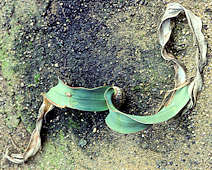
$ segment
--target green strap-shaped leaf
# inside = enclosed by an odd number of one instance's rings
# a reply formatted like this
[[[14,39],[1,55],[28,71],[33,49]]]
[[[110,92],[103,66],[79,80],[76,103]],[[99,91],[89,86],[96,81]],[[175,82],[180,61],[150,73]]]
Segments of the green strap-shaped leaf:
[[[67,107],[74,109],[85,111],[103,111],[108,110],[108,109],[104,96],[105,91],[110,87],[108,86],[104,86],[90,89],[81,87],[72,87],[68,86],[65,84],[60,80],[59,80],[58,84],[54,87],[50,89],[48,93],[45,95],[48,100],[53,104],[57,106],[62,108]]]
[[[112,88],[108,89],[105,94],[105,98],[109,109],[109,114],[106,118],[106,123],[111,129],[120,133],[132,133],[137,132],[144,129],[148,127],[152,124],[154,124],[166,121],[174,117],[175,116],[183,109],[190,99],[188,92],[188,86],[186,86],[182,88],[177,90],[171,102],[168,106],[163,107],[157,114],[149,116],[143,116],[131,115],[121,112],[115,108],[111,100],[112,95],[114,92]]]
[[[170,102],[154,115],[148,116],[140,116],[123,113],[116,109],[112,102],[113,93],[117,98],[120,97],[119,90],[109,86],[104,86],[90,89],[81,87],[70,87],[65,85],[60,79],[58,85],[50,89],[48,93],[44,96],[44,100],[39,110],[39,114],[36,123],[36,127],[31,135],[30,142],[24,154],[15,154],[8,156],[8,149],[5,154],[5,158],[15,163],[23,163],[30,157],[35,155],[38,151],[41,145],[40,133],[42,125],[43,119],[48,112],[53,109],[54,105],[62,108],[66,107],[86,111],[104,111],[109,109],[109,113],[106,119],[106,123],[111,129],[120,133],[125,133],[125,134],[137,132],[147,128],[153,124],[154,124],[166,121],[170,119],[180,112],[184,108],[189,109],[193,107],[196,101],[197,94],[201,89],[203,83],[201,74],[204,66],[206,65],[207,57],[206,58],[207,50],[207,44],[201,30],[202,28],[202,23],[200,18],[196,16],[189,10],[177,3],[170,3],[168,5],[159,27],[159,38],[161,46],[161,51],[162,57],[166,60],[172,61],[175,67],[175,93],[172,97]],[[177,17],[182,12],[184,12],[194,36],[197,47],[196,63],[197,65],[196,74],[193,80],[187,81],[186,74],[184,69],[175,57],[166,50],[166,45],[170,38],[172,32],[171,19]]]
[[[59,79],[58,85],[50,89],[48,93],[46,94],[46,98],[53,104],[59,107],[67,107],[79,110],[88,111],[104,111],[109,109],[109,114],[106,119],[106,123],[111,129],[120,133],[132,133],[140,131],[154,124],[166,121],[170,119],[180,112],[185,106],[189,102],[188,86],[186,86],[177,90],[171,102],[168,106],[164,106],[157,114],[149,116],[142,116],[132,115],[121,112],[113,105],[112,100],[112,96],[115,92],[113,87],[108,86],[104,86],[90,89],[81,87],[70,87],[65,84]]]
[[[109,113],[105,120],[108,127],[109,127],[114,131],[121,133],[127,134],[130,133],[134,133],[145,129],[151,125],[146,125],[137,121],[134,120],[129,117],[131,115],[128,115],[117,110],[113,104],[111,99],[114,92],[114,90],[113,88],[109,88],[105,93],[105,98],[109,109]]]

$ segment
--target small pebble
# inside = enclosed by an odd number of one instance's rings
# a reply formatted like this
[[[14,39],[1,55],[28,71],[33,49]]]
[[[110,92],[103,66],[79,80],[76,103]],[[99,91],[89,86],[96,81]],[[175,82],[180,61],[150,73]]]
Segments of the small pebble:
[[[93,131],[94,134],[97,130],[97,128],[94,128]]]
[[[87,141],[84,139],[80,139],[79,144],[78,142],[78,146],[83,147],[87,144]]]
[[[24,83],[23,82],[19,85],[22,87],[24,87]]]

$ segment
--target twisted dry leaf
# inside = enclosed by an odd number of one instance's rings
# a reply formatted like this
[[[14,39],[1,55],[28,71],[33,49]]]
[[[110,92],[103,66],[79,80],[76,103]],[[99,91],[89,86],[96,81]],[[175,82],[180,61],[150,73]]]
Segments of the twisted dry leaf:
[[[109,113],[106,119],[106,123],[111,129],[121,133],[133,133],[147,128],[153,124],[166,121],[178,114],[184,108],[189,109],[195,105],[197,94],[202,89],[202,78],[201,74],[206,61],[207,46],[203,35],[201,31],[202,27],[201,19],[193,14],[191,11],[186,9],[178,3],[170,3],[167,7],[159,28],[159,39],[162,47],[161,50],[162,57],[166,60],[174,62],[175,66],[175,88],[171,91],[172,95],[167,102],[162,103],[162,107],[161,111],[154,115],[148,116],[140,116],[125,114],[116,109],[111,99],[113,95],[116,91],[115,87],[104,86],[91,89],[71,87],[67,86],[61,81],[46,94],[43,99],[43,103],[40,108],[38,117],[36,123],[36,127],[31,136],[29,144],[24,154],[12,154],[10,157],[7,150],[5,156],[10,161],[18,164],[23,163],[38,152],[41,146],[41,142],[40,133],[43,120],[48,112],[53,109],[54,106],[61,107],[68,107],[80,110],[93,111],[103,111],[109,109]],[[196,70],[196,74],[193,80],[187,79],[185,71],[183,67],[174,56],[166,51],[166,45],[169,40],[172,31],[171,18],[177,17],[182,12],[184,12],[194,36],[194,41],[197,45],[196,62],[197,65]]]
[[[200,18],[192,13],[191,11],[185,8],[181,5],[178,3],[171,3],[169,4],[168,4],[165,12],[162,19],[161,23],[159,27],[159,40],[162,47],[161,50],[162,57],[166,60],[173,61],[175,64],[175,72],[177,79],[176,78],[175,88],[186,82],[186,74],[184,69],[180,64],[174,57],[173,55],[169,54],[166,50],[166,45],[170,38],[172,31],[171,23],[171,19],[178,16],[181,12],[184,12],[186,17],[188,21],[188,23],[193,33],[194,40],[194,44],[196,44],[197,45],[196,58],[195,57],[196,63],[196,74],[194,78],[190,83],[188,91],[189,91],[190,97],[189,108],[192,108],[196,102],[197,95],[200,90],[201,90],[203,82],[202,83],[202,78],[201,74],[205,65],[206,65],[207,60],[206,56],[207,52],[207,44],[205,40],[204,36],[201,30],[202,30],[202,22]]]
[[[44,116],[55,107],[47,100],[45,96],[43,98],[43,102],[39,110],[39,114],[36,123],[36,127],[32,133],[31,136],[29,143],[25,152],[23,153],[25,154],[11,154],[11,156],[10,157],[7,150],[4,157],[14,163],[20,164],[25,162],[28,158],[33,156],[37,153],[41,146],[41,142],[40,133]]]

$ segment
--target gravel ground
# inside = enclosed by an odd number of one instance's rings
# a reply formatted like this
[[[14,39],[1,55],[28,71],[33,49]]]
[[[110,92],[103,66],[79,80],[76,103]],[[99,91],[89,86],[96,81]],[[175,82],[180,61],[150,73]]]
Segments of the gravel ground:
[[[165,91],[173,87],[173,68],[171,64],[163,60],[160,55],[160,48],[157,36],[157,29],[167,1],[152,0],[130,1],[100,1],[78,0],[68,1],[56,0],[38,1],[34,0],[30,2],[14,0],[2,0],[0,4],[0,58],[1,64],[0,83],[0,150],[2,154],[9,145],[12,151],[22,151],[27,144],[30,134],[34,127],[38,109],[42,101],[41,93],[46,92],[57,83],[58,76],[71,86],[97,87],[105,84],[110,85],[116,85],[123,88],[126,93],[126,103],[120,110],[129,113],[143,115],[154,113],[162,100]],[[204,71],[204,87],[198,99],[196,107],[191,111],[167,122],[156,125],[147,130],[135,134],[125,135],[118,134],[107,128],[104,122],[107,112],[95,113],[66,109],[55,109],[48,114],[42,132],[43,148],[36,156],[23,165],[15,165],[7,161],[1,156],[1,169],[8,169],[130,169],[212,169],[212,135],[211,131],[212,123],[211,111],[212,69],[211,52],[212,34],[212,3],[208,0],[202,1],[198,0],[185,2],[177,0],[181,4],[190,9],[203,20],[203,30],[208,42],[208,64]],[[194,56],[191,33],[185,20],[181,17],[175,21],[179,23],[174,30],[172,47],[170,49],[186,66],[189,75],[193,75],[195,70],[195,63],[192,59]],[[12,140],[18,145],[19,149],[12,144]]]

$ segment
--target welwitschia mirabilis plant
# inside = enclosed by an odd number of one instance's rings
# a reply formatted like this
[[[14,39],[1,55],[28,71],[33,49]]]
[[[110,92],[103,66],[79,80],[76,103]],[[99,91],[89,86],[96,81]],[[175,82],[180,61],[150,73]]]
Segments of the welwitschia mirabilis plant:
[[[11,154],[11,157],[6,151],[5,157],[9,160],[15,163],[22,163],[29,159],[28,158],[33,156],[37,153],[41,146],[41,140],[40,135],[43,119],[48,112],[52,110],[54,106],[61,108],[66,107],[86,111],[93,111],[97,112],[109,110],[109,114],[106,118],[106,124],[113,130],[117,132],[126,134],[133,133],[143,130],[154,124],[166,121],[172,118],[183,110],[187,110],[192,108],[196,102],[197,94],[202,89],[202,78],[201,74],[206,63],[206,59],[207,47],[204,36],[201,30],[202,28],[202,23],[200,18],[195,15],[189,10],[177,3],[168,4],[159,27],[159,39],[161,46],[161,54],[164,59],[173,62],[175,69],[175,88],[169,92],[169,99],[162,103],[160,110],[156,114],[148,116],[140,116],[127,114],[118,110],[113,101],[116,100],[121,100],[121,90],[117,87],[104,86],[90,89],[81,87],[69,87],[60,80],[56,86],[50,89],[47,93],[43,95],[43,103],[40,108],[38,117],[36,123],[36,127],[33,132],[28,146],[24,154]],[[193,33],[194,41],[197,47],[196,51],[196,75],[192,78],[187,78],[186,73],[184,69],[176,58],[166,50],[166,45],[170,38],[172,31],[171,23],[173,18],[177,17],[180,13],[184,13],[188,21],[189,26]]]

